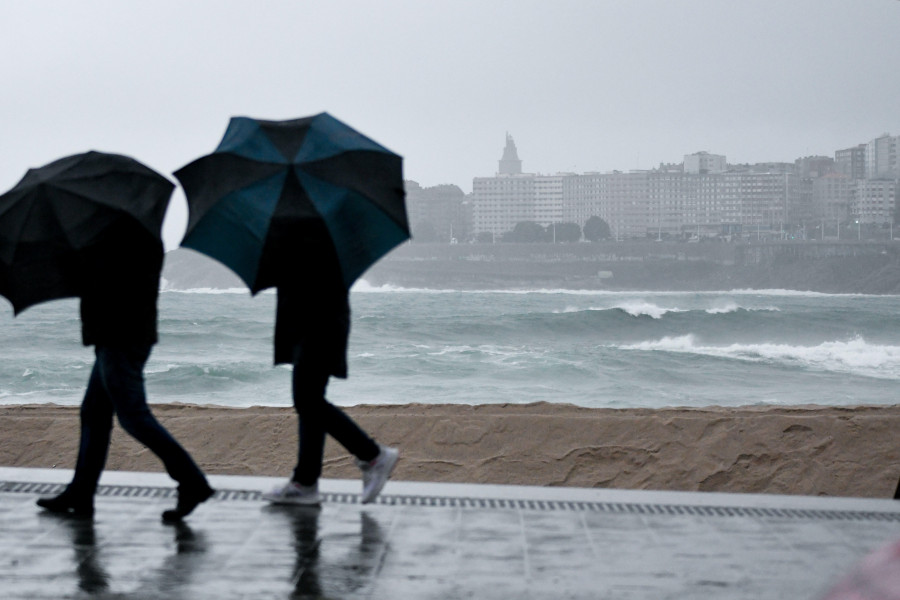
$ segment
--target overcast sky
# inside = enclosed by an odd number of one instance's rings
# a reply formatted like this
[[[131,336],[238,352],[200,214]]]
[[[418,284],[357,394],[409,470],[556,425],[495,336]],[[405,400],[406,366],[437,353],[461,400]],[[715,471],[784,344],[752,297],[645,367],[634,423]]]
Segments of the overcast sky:
[[[508,131],[515,139],[525,171],[542,173],[626,170],[682,161],[684,154],[702,150],[726,155],[729,162],[788,161],[865,142],[885,132],[900,133],[900,0],[510,0],[136,1],[8,1],[0,4],[0,192],[14,185],[26,170],[62,156],[91,149],[128,154],[167,175],[216,146],[232,114],[283,120],[327,111],[405,157],[405,177],[426,186],[452,182],[470,193],[473,176],[494,176]],[[165,232],[168,247],[175,247],[183,234],[186,206],[180,191],[174,196]]]

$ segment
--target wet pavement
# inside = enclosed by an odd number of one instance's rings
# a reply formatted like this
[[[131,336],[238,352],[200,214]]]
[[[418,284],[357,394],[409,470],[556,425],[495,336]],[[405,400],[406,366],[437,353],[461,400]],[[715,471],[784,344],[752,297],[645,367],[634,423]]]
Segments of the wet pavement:
[[[161,523],[160,514],[176,502],[172,482],[163,474],[105,473],[92,521],[61,517],[38,510],[33,502],[40,496],[58,493],[71,471],[0,468],[0,598],[182,598],[187,599],[274,598],[442,598],[739,599],[768,600],[817,598],[864,554],[900,537],[900,502],[889,500],[466,485],[390,482],[376,504],[358,505],[359,481],[323,480],[326,500],[321,509],[270,507],[258,495],[281,480],[245,477],[210,477],[219,493],[178,526]]]

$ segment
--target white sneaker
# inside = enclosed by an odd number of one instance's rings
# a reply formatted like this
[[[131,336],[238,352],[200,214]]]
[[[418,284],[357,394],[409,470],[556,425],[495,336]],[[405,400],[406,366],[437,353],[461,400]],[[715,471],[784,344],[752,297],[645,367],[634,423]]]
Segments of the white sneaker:
[[[271,491],[262,495],[264,499],[274,504],[291,505],[318,506],[321,502],[321,497],[319,493],[317,484],[312,486],[304,486],[290,480],[286,485],[273,488]]]
[[[369,462],[357,460],[357,464],[362,471],[363,481],[363,489],[361,503],[366,504],[372,502],[376,498],[383,488],[395,467],[399,457],[399,451],[395,448],[379,445],[380,452],[376,458]]]

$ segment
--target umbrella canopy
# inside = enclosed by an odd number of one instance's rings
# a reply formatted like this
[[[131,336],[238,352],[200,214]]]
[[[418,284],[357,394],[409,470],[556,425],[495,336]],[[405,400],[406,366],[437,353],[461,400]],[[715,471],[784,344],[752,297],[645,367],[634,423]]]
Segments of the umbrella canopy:
[[[233,117],[218,148],[211,154],[198,159],[175,172],[186,193],[190,214],[183,245],[211,256],[235,271],[254,293],[303,274],[303,262],[320,260],[327,255],[336,257],[342,281],[347,288],[378,259],[410,236],[405,207],[401,157],[390,151],[326,113],[287,121],[266,121],[243,117]]]
[[[29,169],[20,182],[0,197],[0,293],[10,300],[16,314],[28,307],[43,301],[80,295],[78,254],[98,240],[122,218],[133,219],[160,241],[162,224],[174,186],[168,179],[132,158],[120,155],[91,151],[59,159],[42,167]]]

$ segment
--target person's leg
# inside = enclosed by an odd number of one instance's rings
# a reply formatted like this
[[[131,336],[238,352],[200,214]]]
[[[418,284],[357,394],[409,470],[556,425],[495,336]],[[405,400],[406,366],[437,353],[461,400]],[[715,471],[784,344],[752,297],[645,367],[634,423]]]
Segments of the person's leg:
[[[295,362],[292,377],[292,388],[293,402],[298,418],[298,459],[291,480],[303,486],[314,486],[319,479],[321,472],[326,431],[322,423],[322,417],[319,408],[324,401],[324,395],[328,377],[319,373],[304,373],[300,365]]]
[[[98,365],[95,360],[80,411],[80,444],[73,479],[62,494],[53,498],[40,498],[37,504],[53,512],[68,513],[84,516],[93,515],[93,499],[99,479],[106,462],[112,426],[113,406],[100,377]]]
[[[80,411],[80,421],[81,427],[79,453],[72,482],[69,487],[74,493],[84,496],[93,496],[107,459],[113,421],[113,404],[102,383],[99,366],[95,361]]]
[[[169,475],[179,483],[179,498],[177,511],[187,510],[182,515],[168,515],[179,518],[186,515],[198,504],[212,495],[213,491],[208,484],[205,476],[187,452],[155,418],[147,405],[143,373],[143,368],[150,354],[150,346],[118,347],[104,345],[97,348],[98,362],[101,380],[111,400],[120,423],[129,434],[159,457]]]
[[[298,417],[298,431],[299,435],[298,460],[292,480],[304,486],[313,486],[321,475],[325,436],[329,434],[352,454],[362,461],[371,461],[378,456],[380,449],[376,442],[369,436],[348,416],[344,412],[327,401],[325,395],[328,379],[327,373],[315,365],[299,361],[294,364],[292,383],[294,404]]]

